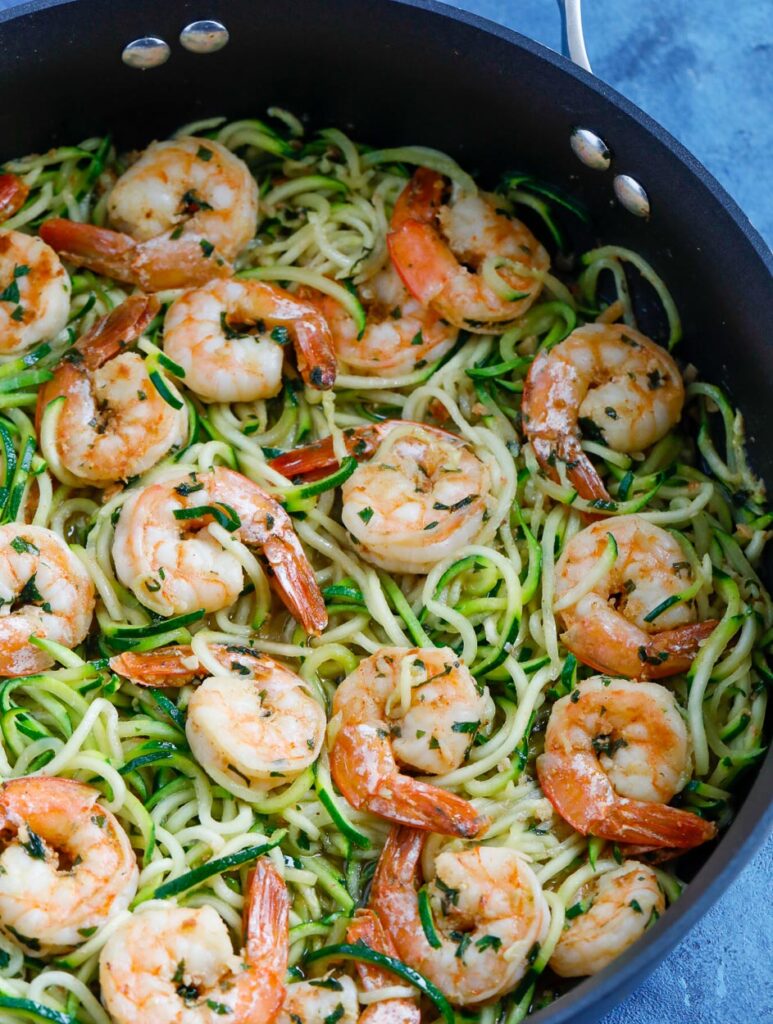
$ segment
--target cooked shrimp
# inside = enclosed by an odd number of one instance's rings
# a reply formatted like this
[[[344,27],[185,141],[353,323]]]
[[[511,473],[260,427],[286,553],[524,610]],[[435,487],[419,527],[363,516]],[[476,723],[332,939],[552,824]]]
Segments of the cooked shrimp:
[[[381,855],[372,888],[371,903],[395,945],[399,958],[429,978],[454,1004],[466,1006],[504,995],[513,989],[529,967],[528,954],[535,943],[543,943],[549,926],[549,911],[536,875],[518,853],[508,848],[476,846],[459,851],[442,851],[435,860],[435,878],[425,880],[439,948],[432,948],[421,923],[417,894],[420,857],[424,840],[424,834],[400,827],[392,831]]]
[[[360,557],[390,572],[428,573],[435,564],[471,542],[481,529],[492,487],[489,469],[458,436],[421,424],[393,420],[345,431],[346,448],[360,460],[366,460],[342,486],[342,522],[356,540]],[[331,438],[282,455],[272,461],[271,466],[287,476],[317,476],[336,464]]]
[[[0,354],[10,354],[23,351],[43,341],[53,338],[66,326],[69,314],[70,280],[55,252],[40,239],[14,231],[0,232]]]
[[[24,946],[30,956],[49,956],[73,948],[119,912],[127,908],[136,893],[139,874],[136,859],[126,833],[112,813],[98,803],[101,794],[90,786],[64,778],[38,776],[15,779],[0,785],[0,830],[4,839],[0,860],[0,928]]]
[[[52,379],[41,388],[38,395],[36,422],[43,453],[62,482],[77,485],[86,483],[103,486],[143,473],[163,458],[172,447],[181,445],[188,433],[188,414],[185,405],[173,409],[157,391],[139,354],[124,351],[125,345],[140,337],[160,307],[154,296],[134,295],[96,322],[78,341],[56,368]],[[51,435],[41,431],[44,412],[49,403],[60,397],[66,398]],[[169,382],[168,388],[174,395],[175,387]]]
[[[350,976],[342,975],[338,977],[327,976],[319,979],[296,982],[287,986],[284,1004],[274,1024],[338,1024],[358,1024],[363,1018],[359,1017],[359,1008],[356,985]]]
[[[244,913],[245,947],[240,956],[234,953],[226,924],[212,907],[166,907],[136,914],[112,934],[101,951],[99,975],[102,999],[114,1024],[216,1024],[224,1018],[231,1024],[272,1024],[285,998],[284,976],[287,968],[289,900],[285,884],[269,860],[259,859],[249,881]]]
[[[487,826],[468,801],[402,773],[401,766],[437,775],[445,774],[461,766],[478,730],[490,723],[495,708],[486,688],[479,690],[472,675],[449,648],[429,649],[383,648],[366,659],[337,688],[333,702],[331,772],[340,791],[354,807],[363,808],[390,820],[449,835],[476,836]]]
[[[690,848],[714,837],[716,826],[694,814],[666,805],[688,782],[692,769],[689,735],[674,695],[661,684],[595,676],[579,684],[572,694],[558,700],[552,707],[545,737],[545,752],[536,760],[540,784],[553,807],[578,832],[622,843],[641,844],[648,848]]]
[[[540,353],[532,363],[525,383],[522,407],[524,429],[543,468],[555,476],[555,458],[566,463],[568,477],[582,497],[590,500],[609,497],[597,471],[581,447],[582,424],[586,423],[612,450],[629,453],[639,452],[660,440],[679,421],[684,403],[684,386],[678,367],[667,351],[642,334],[624,325],[599,323],[582,326],[549,351]]]
[[[217,142],[192,136],[152,143],[141,156],[117,181],[108,198],[108,217],[115,231],[55,218],[42,224],[40,235],[70,262],[149,291],[200,285],[216,277],[230,276],[231,262],[253,237],[257,227],[258,188],[246,164]]]
[[[313,696],[304,680],[268,656],[238,646],[214,645],[209,649],[224,670],[213,678],[198,663],[189,646],[164,648],[144,654],[125,653],[111,659],[111,669],[141,685],[162,686],[181,686],[197,678],[204,678],[189,700],[186,721],[186,734],[193,754],[205,770],[213,769],[224,774],[233,769],[263,791],[285,784],[316,760],[324,740],[326,721],[324,710]]]
[[[361,337],[354,321],[341,304],[329,296],[317,293],[312,301],[326,318],[332,332],[336,355],[351,370],[360,374],[393,377],[412,372],[416,368],[438,360],[452,349],[458,336],[458,330],[442,320],[438,312],[423,306],[407,290],[391,264],[372,279],[359,287],[358,292],[367,314],[367,322]]]
[[[389,935],[375,912],[367,909],[357,909],[347,929],[346,938],[347,943],[363,943],[375,951],[394,958],[397,954]],[[412,997],[395,997],[372,1003],[360,1016],[358,1024],[421,1024],[420,1009]],[[362,988],[369,993],[393,987],[398,983],[398,979],[386,970],[363,960],[356,962],[356,968]]]
[[[424,167],[416,171],[395,205],[388,242],[391,257],[408,290],[422,303],[433,308],[448,322],[472,332],[486,333],[523,314],[536,299],[542,288],[542,278],[549,268],[549,255],[526,226],[498,209],[496,197],[487,194],[457,193],[454,188],[449,201],[443,200],[447,185],[441,175]]]
[[[29,189],[22,179],[11,173],[0,174],[0,223],[12,217],[24,204],[29,193]]]
[[[282,389],[283,345],[292,338],[300,371],[306,383],[317,389],[329,389],[335,381],[336,363],[330,331],[324,318],[315,307],[278,287],[258,281],[219,280],[186,293],[175,301],[166,316],[164,332],[164,352],[185,369],[187,386],[206,401],[227,402],[246,402],[274,396]]]
[[[190,509],[218,507],[239,520],[239,526],[230,536],[260,550],[267,562],[283,602],[308,633],[319,634],[328,622],[324,603],[311,566],[294,531],[290,517],[280,505],[251,480],[231,470],[219,466],[209,472],[185,474],[131,492],[120,513],[113,542],[113,560],[120,581],[131,590],[143,604],[165,617],[202,608],[209,612],[225,608],[238,599],[244,583],[244,570],[237,556],[225,548],[204,528],[211,519],[205,512],[190,520]]]
[[[665,910],[665,899],[653,868],[633,860],[628,860],[591,879],[577,894],[577,902],[587,908],[567,923],[548,964],[555,973],[563,977],[580,977],[597,973],[619,956],[642,936],[653,918],[657,919]]]
[[[689,603],[677,602],[663,609],[652,622],[647,616],[692,584],[691,570],[677,541],[670,533],[635,514],[596,522],[577,533],[565,547],[556,566],[555,609],[565,628],[560,641],[584,663],[602,672],[634,678],[655,679],[686,671],[705,640],[717,625],[716,619],[695,623],[695,610]],[[597,566],[613,537],[618,554],[608,571],[598,578]]]
[[[48,669],[54,661],[47,653],[30,643],[30,637],[40,637],[73,648],[85,638],[90,628],[95,601],[94,587],[86,569],[61,537],[47,528],[12,523],[0,526],[0,677],[29,675]]]

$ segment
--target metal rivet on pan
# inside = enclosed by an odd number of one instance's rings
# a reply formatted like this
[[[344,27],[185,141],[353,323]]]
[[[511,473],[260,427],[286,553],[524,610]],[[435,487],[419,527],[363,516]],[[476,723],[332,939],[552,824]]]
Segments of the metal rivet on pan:
[[[613,179],[613,189],[618,202],[627,210],[635,216],[646,218],[650,216],[650,202],[647,193],[640,183],[629,175],[619,174]]]
[[[180,33],[180,42],[183,47],[191,52],[199,54],[206,54],[216,52],[225,46],[229,40],[229,32],[222,23],[211,20],[200,20],[188,24]]]
[[[611,153],[602,139],[592,131],[580,127],[573,129],[570,138],[571,148],[580,161],[590,168],[598,170],[607,170],[611,162]]]
[[[164,40],[157,37],[147,36],[133,41],[126,45],[122,52],[122,61],[130,67],[143,70],[157,67],[165,63],[170,55],[170,47]]]

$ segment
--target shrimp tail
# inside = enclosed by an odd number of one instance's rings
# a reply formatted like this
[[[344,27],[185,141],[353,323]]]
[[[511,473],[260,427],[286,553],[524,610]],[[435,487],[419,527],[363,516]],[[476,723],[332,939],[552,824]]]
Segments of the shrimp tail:
[[[363,724],[342,727],[337,734],[331,754],[331,772],[338,788],[350,804],[356,808],[366,808],[373,813],[404,825],[445,835],[473,838],[482,833],[488,825],[488,819],[479,816],[470,802],[458,796],[399,772],[383,729]]]
[[[268,465],[290,480],[302,479],[312,480],[336,471],[339,467],[334,448],[332,436],[287,452],[269,461]],[[386,420],[376,424],[366,424],[343,431],[343,439],[348,454],[360,461],[366,460],[372,456],[389,433],[396,427],[415,426],[420,429],[426,425],[404,420]],[[456,439],[454,434],[448,436]]]
[[[250,875],[244,913],[245,953],[249,970],[256,975],[256,982],[247,988],[246,999],[240,1001],[238,1016],[240,1020],[264,1021],[268,1024],[273,1021],[284,1002],[286,994],[284,979],[287,969],[289,945],[289,899],[285,883],[270,860],[261,857]]]
[[[458,271],[458,264],[432,225],[416,219],[407,219],[387,235],[388,249],[394,265],[406,288],[422,304],[429,305],[441,292]]]
[[[716,825],[691,812],[659,803],[628,800],[620,797],[603,821],[594,826],[592,834],[619,842],[639,844],[654,848],[690,849],[714,838],[717,833]]]
[[[165,235],[139,244],[124,233],[54,217],[41,225],[39,233],[42,239],[69,262],[124,283],[131,284],[150,292],[201,285],[215,278],[230,276],[233,268],[206,240],[190,234],[174,240]]]
[[[553,753],[545,753],[537,759],[538,778],[544,793],[559,815],[581,834],[595,836],[616,842],[644,845],[650,848],[672,848],[689,849],[714,837],[717,829],[713,824],[690,812],[654,802],[632,800],[618,796],[606,775],[600,771],[592,755],[578,753],[569,758]]]
[[[141,336],[158,313],[162,305],[155,295],[136,294],[131,296],[109,313],[98,320],[78,341],[74,347],[83,357],[83,363],[88,370],[95,370],[125,349],[131,343]]]
[[[397,825],[390,832],[381,853],[374,876],[371,891],[371,902],[388,934],[391,934],[390,921],[384,919],[390,895],[410,887],[415,889],[419,863],[426,837],[423,832]]]
[[[651,639],[639,653],[642,663],[639,678],[648,680],[661,678],[688,671],[692,662],[699,652],[702,643],[706,641],[718,624],[718,620],[712,619],[685,625],[653,635]]]
[[[141,336],[160,309],[160,303],[155,296],[133,295],[95,323],[78,341],[57,367],[51,380],[45,383],[38,393],[35,418],[36,429],[39,435],[45,410],[49,403],[59,397],[66,397],[85,375],[96,370],[122,351],[132,342]]]
[[[135,283],[132,271],[132,261],[136,247],[134,240],[126,234],[88,224],[79,223],[61,218],[52,218],[40,225],[39,236],[65,260],[77,266],[85,266],[89,269],[124,283]]]
[[[263,543],[263,552],[273,572],[273,581],[281,598],[290,612],[302,625],[306,632],[312,635],[318,635],[325,629],[328,620],[327,611],[312,568],[308,561],[301,545],[291,528],[279,534],[271,534]]]
[[[110,659],[109,664],[112,671],[138,685],[155,688],[174,687],[181,687],[201,677],[202,671],[197,661],[193,668],[189,667],[194,659],[192,648],[188,645],[160,648],[152,652],[138,653],[127,651]]]
[[[373,910],[364,908],[356,911],[346,933],[346,942],[351,943],[362,943],[377,952],[393,957],[397,955],[391,939],[382,924],[377,914]],[[420,1024],[421,1016],[419,1008],[411,998],[398,998],[374,1003],[359,1016],[358,1024]],[[393,974],[365,961],[356,961],[355,965],[362,987],[367,991],[373,991],[394,985],[396,980]]]
[[[29,187],[17,176],[12,173],[0,174],[0,223],[10,218],[23,206],[29,193]]]
[[[309,303],[309,310],[305,317],[295,320],[293,326],[295,334],[295,350],[299,372],[307,385],[318,390],[328,390],[334,386],[337,372],[337,362],[331,333],[325,318]]]
[[[394,231],[408,220],[430,223],[434,221],[443,203],[447,188],[445,179],[437,172],[425,167],[418,167],[396,201],[390,225]]]
[[[567,466],[567,477],[582,499],[588,501],[610,501],[610,496],[593,464],[581,447],[579,440],[573,437],[566,437],[559,440],[555,445],[544,438],[533,438],[532,443],[541,467],[556,483],[561,481],[555,467],[555,460],[557,456]]]

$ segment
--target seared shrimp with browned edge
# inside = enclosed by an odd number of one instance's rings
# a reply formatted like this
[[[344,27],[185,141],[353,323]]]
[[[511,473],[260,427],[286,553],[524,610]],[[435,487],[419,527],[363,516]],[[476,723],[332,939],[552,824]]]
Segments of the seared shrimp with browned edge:
[[[393,262],[408,290],[424,305],[432,308],[451,324],[478,333],[501,332],[507,324],[525,312],[540,294],[549,263],[548,253],[524,224],[499,209],[496,198],[484,193],[462,192],[456,184],[450,186],[440,174],[426,168],[418,168],[398,199],[392,217],[388,243]]]
[[[334,695],[331,726],[332,742],[330,757],[331,772],[340,791],[355,808],[364,808],[387,819],[444,834],[472,837],[483,832],[487,823],[467,800],[407,775],[401,767],[441,776],[461,766],[476,735],[493,720],[494,706],[486,687],[479,688],[469,671],[449,648],[425,649],[384,648],[364,660],[340,685]]]
[[[556,811],[579,833],[652,849],[664,848],[689,849],[715,837],[716,826],[693,813],[667,805],[684,787],[692,775],[691,747],[687,729],[674,695],[661,684],[597,676],[580,683],[576,689],[553,705],[546,730],[544,753],[536,760],[540,785]]]
[[[285,998],[285,974],[287,969],[289,900],[284,881],[270,861],[262,857],[250,875],[244,905],[244,947],[240,955],[235,954],[226,924],[213,907],[163,907],[136,913],[112,934],[100,953],[99,974],[102,998],[114,1024],[220,1024],[225,1019],[231,1024],[272,1024]]]
[[[86,569],[61,536],[46,528],[12,523],[0,526],[0,677],[29,675],[43,671],[54,663],[49,653],[31,642],[32,638],[43,638],[72,649],[84,640],[90,628],[95,601],[94,586]]]
[[[343,484],[341,520],[355,540],[360,557],[388,571],[426,574],[439,562],[473,541],[483,525],[492,489],[491,470],[461,437],[423,424],[389,419],[381,423],[354,428],[343,435],[347,449],[362,463]],[[337,463],[330,438],[275,458],[270,465],[288,477],[307,476],[315,477]]]
[[[371,279],[359,286],[358,295],[366,313],[366,323],[362,333],[346,309],[332,297],[322,293],[313,293],[309,298],[325,318],[331,330],[336,357],[352,372],[369,376],[394,377],[410,373],[442,358],[453,348],[459,333],[457,328],[444,321],[440,314],[418,301],[405,287],[393,266],[390,264]]]
[[[117,181],[108,198],[108,216],[112,229],[55,218],[41,225],[40,236],[67,261],[150,292],[199,285],[217,277],[231,276],[232,262],[256,233],[258,204],[257,185],[245,163],[220,144],[210,139],[187,136],[151,144]]]
[[[696,613],[691,603],[680,599],[693,583],[691,567],[674,535],[635,514],[598,521],[577,533],[564,548],[556,566],[554,611],[565,627],[560,641],[584,663],[602,672],[641,679],[655,679],[687,671],[705,641],[717,625],[717,620],[695,621]]]
[[[565,465],[567,477],[582,499],[605,500],[610,497],[597,471],[580,444],[583,432],[590,433],[617,452],[638,453],[663,438],[679,420],[684,402],[684,387],[679,369],[668,352],[641,333],[625,325],[600,323],[581,326],[551,350],[539,353],[531,365],[525,382],[522,407],[523,428],[543,469],[557,479],[556,459]]]
[[[55,251],[38,238],[15,231],[0,231],[0,355],[20,353],[41,342],[52,339],[67,326],[71,289],[70,280]]]
[[[599,863],[596,872],[573,893],[573,915],[569,916],[549,962],[551,969],[562,977],[581,977],[597,973],[628,949],[665,910],[666,902],[655,872],[649,865],[633,860],[625,860],[621,865],[611,862],[602,870]]]
[[[245,779],[258,791],[266,792],[290,781],[317,760],[325,735],[326,719],[324,711],[303,679],[268,656],[234,645],[216,644],[207,648],[220,669],[217,673],[200,664],[189,646],[162,648],[145,653],[127,652],[111,659],[110,664],[114,671],[140,685],[159,687],[179,687],[196,680],[202,680],[188,701],[185,732],[192,751],[199,764],[213,776],[227,777],[234,771],[242,783]]]
[[[188,432],[188,411],[170,380],[166,384],[175,402],[174,407],[158,392],[140,355],[125,348],[141,336],[161,307],[154,296],[134,295],[95,323],[67,353],[54,371],[52,379],[39,389],[36,413],[36,426],[42,450],[54,474],[66,484],[104,486],[144,473],[164,457],[174,446],[181,446]],[[61,408],[49,406],[61,398]]]
[[[530,966],[529,956],[535,945],[544,942],[550,922],[549,909],[537,877],[521,855],[504,847],[474,846],[459,850],[444,850],[435,858],[434,877],[424,880],[434,932],[430,942],[419,908],[420,864],[425,834],[402,827],[393,829],[382,852],[372,886],[370,905],[380,918],[397,951],[399,958],[426,976],[456,1005],[470,1007],[512,992]]]
[[[4,839],[0,858],[0,928],[22,946],[29,955],[39,957],[56,955],[84,943],[85,938],[107,923],[113,916],[127,908],[136,893],[139,875],[136,859],[125,831],[114,815],[99,803],[101,794],[90,786],[65,778],[39,776],[13,779],[0,786],[0,831]]]
[[[244,583],[244,567],[236,554],[224,547],[205,527],[219,517],[225,521],[231,537],[259,551],[266,560],[281,599],[308,633],[319,634],[327,623],[326,610],[314,573],[285,509],[252,480],[223,466],[205,472],[184,473],[129,493],[116,524],[112,553],[118,578],[145,605],[165,617],[197,610],[216,611],[229,606],[240,596]]]
[[[165,354],[184,369],[186,386],[208,402],[244,402],[273,397],[281,390],[285,346],[292,341],[299,370],[306,384],[320,390],[332,388],[336,374],[336,362],[330,330],[322,314],[311,304],[276,286],[258,281],[232,279],[211,281],[203,287],[186,292],[173,303],[165,318],[163,343]]]

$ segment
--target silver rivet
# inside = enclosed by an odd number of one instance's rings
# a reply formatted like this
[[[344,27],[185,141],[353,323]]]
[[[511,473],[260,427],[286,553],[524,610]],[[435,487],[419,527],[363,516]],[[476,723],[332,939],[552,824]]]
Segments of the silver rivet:
[[[629,175],[619,174],[613,180],[613,187],[615,195],[618,201],[624,208],[637,217],[647,218],[650,214],[650,202],[646,191],[639,182]]]
[[[611,155],[609,149],[601,138],[590,130],[582,128],[574,128],[570,137],[571,148],[580,161],[588,167],[597,170],[607,170],[611,162]]]
[[[216,52],[225,46],[229,40],[229,32],[222,23],[211,20],[200,20],[189,24],[180,33],[180,42],[183,47],[191,52],[199,54],[206,54]]]
[[[170,47],[164,40],[157,37],[148,36],[134,40],[125,46],[122,53],[122,61],[130,67],[143,70],[157,67],[164,64],[170,56]]]

